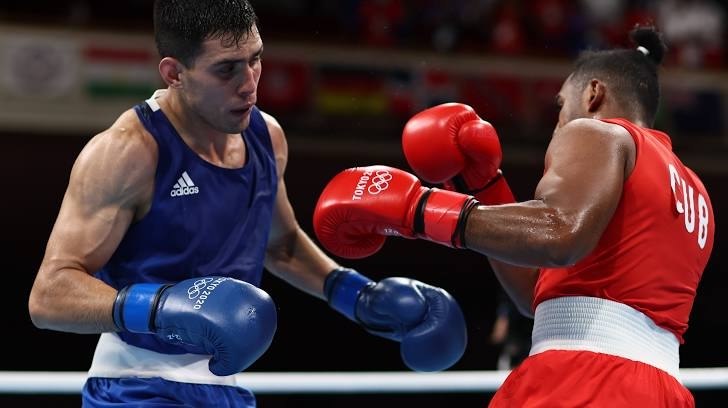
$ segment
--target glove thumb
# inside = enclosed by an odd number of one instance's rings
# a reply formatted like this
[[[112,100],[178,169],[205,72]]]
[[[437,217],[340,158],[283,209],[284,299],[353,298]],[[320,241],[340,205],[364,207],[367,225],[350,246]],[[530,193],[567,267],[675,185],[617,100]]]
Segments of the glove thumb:
[[[428,316],[422,323],[412,329],[402,338],[400,350],[402,360],[409,368],[415,371],[429,372],[445,370],[455,364],[464,354],[467,344],[467,328],[463,313],[454,298],[442,289],[431,287],[423,289],[429,307]]]

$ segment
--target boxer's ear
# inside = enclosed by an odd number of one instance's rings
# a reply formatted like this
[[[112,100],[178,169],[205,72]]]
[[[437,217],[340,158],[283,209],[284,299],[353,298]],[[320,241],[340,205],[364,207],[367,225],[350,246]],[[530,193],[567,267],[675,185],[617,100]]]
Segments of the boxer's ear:
[[[169,57],[165,57],[160,61],[158,69],[162,79],[168,86],[175,88],[181,87],[180,75],[184,71],[184,67],[182,63],[178,60],[174,58]]]
[[[585,91],[587,94],[587,108],[588,112],[592,113],[597,111],[600,107],[604,100],[605,95],[607,90],[605,84],[601,81],[597,79],[591,79],[588,86]]]

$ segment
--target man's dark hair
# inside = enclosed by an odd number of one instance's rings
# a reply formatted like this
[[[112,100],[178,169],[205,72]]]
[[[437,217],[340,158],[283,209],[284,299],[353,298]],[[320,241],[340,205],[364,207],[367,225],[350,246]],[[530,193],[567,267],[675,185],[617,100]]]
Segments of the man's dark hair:
[[[636,26],[629,34],[635,48],[622,48],[607,50],[588,50],[581,53],[575,62],[572,78],[577,85],[585,85],[592,78],[600,79],[609,85],[614,92],[614,96],[617,100],[627,110],[637,111],[648,124],[654,124],[660,100],[660,89],[658,75],[658,68],[664,58],[667,48],[659,32],[652,26]]]
[[[161,57],[174,57],[188,67],[192,66],[195,59],[200,53],[203,41],[213,38],[221,38],[226,44],[233,45],[238,43],[253,32],[253,28],[258,25],[258,18],[251,4],[246,0],[155,0],[154,9],[154,32],[157,49]]]

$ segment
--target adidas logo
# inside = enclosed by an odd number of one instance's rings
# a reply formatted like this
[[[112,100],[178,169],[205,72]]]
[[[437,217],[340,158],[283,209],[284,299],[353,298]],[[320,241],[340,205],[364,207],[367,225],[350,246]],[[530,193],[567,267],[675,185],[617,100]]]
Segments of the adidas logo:
[[[190,195],[199,193],[199,189],[194,183],[187,173],[186,170],[174,185],[170,193],[171,197]]]

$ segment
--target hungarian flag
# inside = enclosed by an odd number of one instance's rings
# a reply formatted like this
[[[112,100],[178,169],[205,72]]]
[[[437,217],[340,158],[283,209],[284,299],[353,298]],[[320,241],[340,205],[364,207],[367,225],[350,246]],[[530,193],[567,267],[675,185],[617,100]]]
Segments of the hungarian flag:
[[[117,98],[146,99],[157,89],[163,86],[161,79],[158,72],[156,55],[152,50],[139,47],[130,48],[88,45],[81,50],[83,87],[86,94],[92,98]]]

